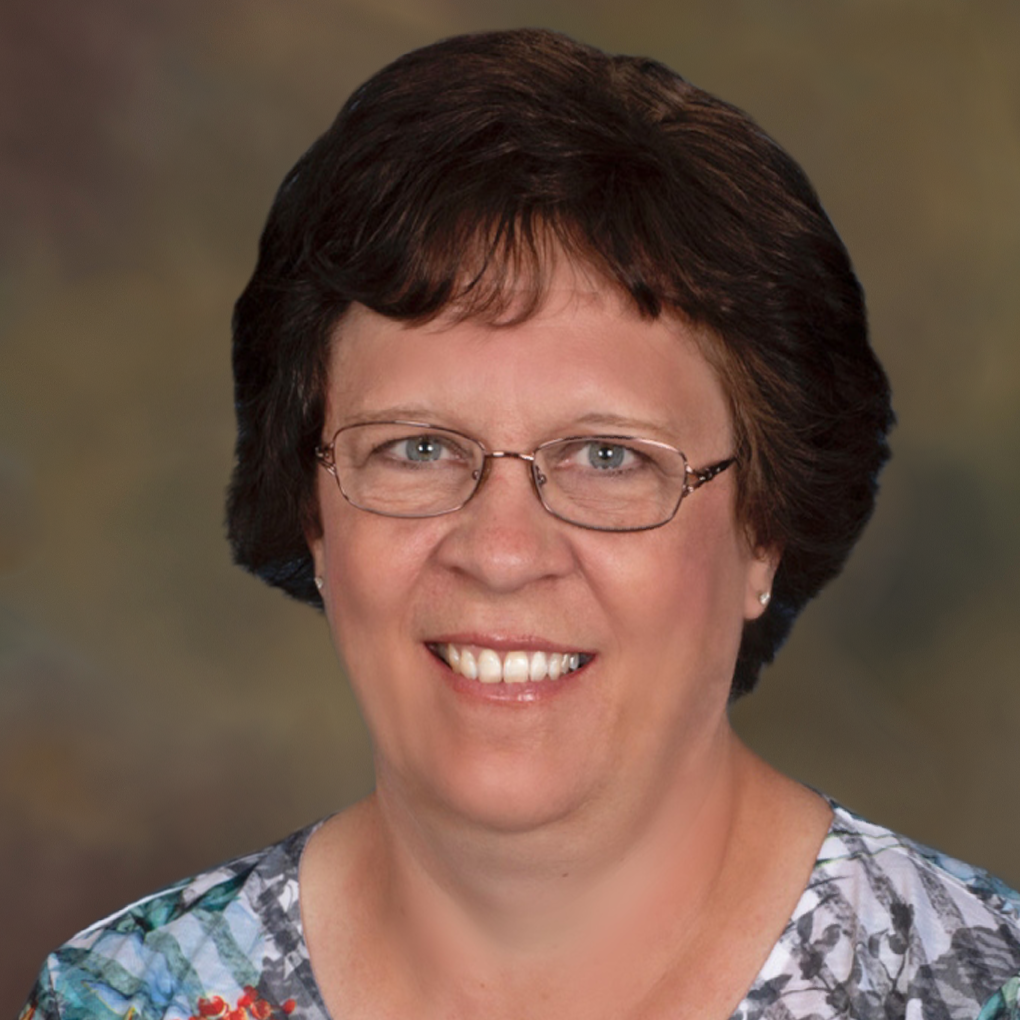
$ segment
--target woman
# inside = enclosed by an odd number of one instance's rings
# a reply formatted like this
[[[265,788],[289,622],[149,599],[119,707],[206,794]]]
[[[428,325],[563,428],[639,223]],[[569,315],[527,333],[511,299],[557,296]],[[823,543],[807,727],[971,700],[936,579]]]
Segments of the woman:
[[[162,891],[82,933],[49,958],[26,1016],[437,1017],[977,1017],[1013,1015],[1020,962],[1020,898],[990,877],[871,825],[774,771],[740,744],[728,724],[727,703],[751,690],[804,604],[838,573],[871,512],[892,418],[886,379],[868,344],[862,295],[845,251],[799,167],[744,115],[651,61],[611,57],[548,32],[523,31],[456,38],[405,56],[364,84],[282,184],[263,236],[257,268],[235,311],[234,356],[239,436],[228,511],[237,562],[324,612],[373,738],[378,788],[368,800],[273,847]]]

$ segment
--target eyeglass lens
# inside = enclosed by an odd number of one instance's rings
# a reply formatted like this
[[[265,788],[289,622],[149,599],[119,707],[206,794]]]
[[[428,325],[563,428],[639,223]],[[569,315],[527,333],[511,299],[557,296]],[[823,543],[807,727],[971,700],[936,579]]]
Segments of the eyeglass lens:
[[[543,505],[557,517],[583,526],[613,530],[645,529],[670,519],[683,496],[686,479],[686,461],[679,451],[654,441],[614,436],[587,436],[556,440],[542,445],[534,452],[533,479]],[[477,441],[449,430],[395,423],[373,423],[349,427],[338,432],[333,444],[336,478],[345,497],[357,507],[386,515],[412,517],[440,515],[462,507],[480,486],[486,470],[486,451]]]

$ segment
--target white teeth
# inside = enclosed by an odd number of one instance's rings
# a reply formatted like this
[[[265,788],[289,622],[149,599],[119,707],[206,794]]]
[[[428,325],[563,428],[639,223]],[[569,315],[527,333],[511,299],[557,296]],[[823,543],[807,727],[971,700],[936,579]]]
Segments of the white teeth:
[[[513,651],[507,653],[502,657],[494,649],[480,648],[477,652],[450,644],[434,647],[453,671],[469,679],[488,684],[503,682],[508,683],[541,682],[547,679],[555,680],[579,668],[582,663],[582,655],[578,653],[557,653]]]
[[[478,656],[478,679],[483,683],[498,683],[502,678],[502,664],[497,653],[490,649],[483,649]]]
[[[545,679],[547,674],[547,657],[543,651],[537,651],[532,656],[529,669],[529,677],[534,683]]]
[[[530,666],[527,653],[522,651],[515,651],[507,654],[502,668],[503,680],[508,683],[523,683],[529,679],[529,670]]]

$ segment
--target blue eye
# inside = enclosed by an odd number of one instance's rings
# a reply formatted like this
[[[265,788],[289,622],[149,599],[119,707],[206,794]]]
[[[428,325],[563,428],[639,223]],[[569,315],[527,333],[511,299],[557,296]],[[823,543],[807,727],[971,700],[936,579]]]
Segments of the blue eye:
[[[593,468],[605,470],[617,469],[624,465],[627,455],[630,451],[623,445],[600,442],[593,442],[588,444],[588,461]]]
[[[438,460],[442,457],[444,450],[442,442],[431,436],[418,436],[405,440],[403,446],[403,453],[407,460],[417,462],[432,462]]]

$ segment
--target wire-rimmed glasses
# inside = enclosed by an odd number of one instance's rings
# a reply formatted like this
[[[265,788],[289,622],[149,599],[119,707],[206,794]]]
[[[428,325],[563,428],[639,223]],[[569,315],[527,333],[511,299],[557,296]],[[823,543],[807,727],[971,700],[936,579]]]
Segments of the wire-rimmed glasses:
[[[732,457],[695,470],[680,450],[661,441],[625,435],[581,435],[548,440],[529,452],[489,451],[481,441],[458,431],[421,422],[398,420],[349,424],[339,429],[328,444],[315,448],[316,458],[334,477],[345,500],[363,511],[396,518],[427,518],[455,512],[468,504],[484,482],[494,459],[512,458],[527,462],[534,490],[544,510],[562,521],[592,530],[622,532],[654,529],[671,521],[685,497],[735,463]]]

